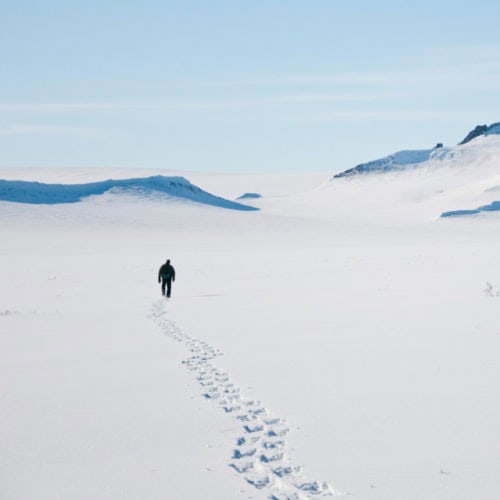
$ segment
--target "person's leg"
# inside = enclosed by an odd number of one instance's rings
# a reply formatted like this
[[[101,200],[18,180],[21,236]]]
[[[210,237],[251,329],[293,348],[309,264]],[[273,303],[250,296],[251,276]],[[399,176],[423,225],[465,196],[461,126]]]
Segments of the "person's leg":
[[[171,278],[168,278],[167,281],[167,297],[170,297],[171,293],[171,280],[172,282]]]
[[[166,282],[165,278],[162,277],[162,295],[165,295],[165,288]]]

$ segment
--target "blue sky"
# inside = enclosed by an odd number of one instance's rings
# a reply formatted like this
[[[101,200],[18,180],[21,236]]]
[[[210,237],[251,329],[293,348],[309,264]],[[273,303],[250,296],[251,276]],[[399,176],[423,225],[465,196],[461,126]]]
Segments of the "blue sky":
[[[0,1],[0,166],[93,166],[158,167],[184,170],[242,172],[278,172],[339,171],[402,149],[431,148],[438,142],[457,144],[475,124],[500,121],[500,5],[499,1],[457,2],[435,0],[409,4],[393,1],[192,1],[42,1]]]

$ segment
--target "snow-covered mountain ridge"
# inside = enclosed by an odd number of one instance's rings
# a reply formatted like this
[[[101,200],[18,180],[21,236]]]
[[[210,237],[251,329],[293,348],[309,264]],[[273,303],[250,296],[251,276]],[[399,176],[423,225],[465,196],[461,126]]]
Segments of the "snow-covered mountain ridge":
[[[500,122],[497,122],[490,125],[479,125],[474,128],[458,145],[462,145],[467,143],[479,136],[484,135],[500,134]]]
[[[335,175],[334,178],[351,177],[349,176],[360,174],[375,173],[398,170],[422,163],[438,155],[441,155],[449,150],[443,147],[424,150],[405,150],[397,152],[382,158],[358,165],[355,167]]]
[[[170,177],[158,175],[142,178],[118,179],[111,179],[103,181],[74,184],[51,184],[38,182],[0,179],[0,200],[20,203],[43,204],[76,203],[89,196],[100,195],[110,191],[115,192],[125,192],[138,194],[147,197],[159,193],[200,203],[225,208],[239,210],[259,210],[252,207],[216,196],[203,190],[191,183],[183,177]]]
[[[494,135],[500,135],[500,122],[489,125],[477,125],[457,146],[449,147],[444,147],[439,142],[434,149],[414,150],[403,150],[375,160],[363,163],[335,175],[333,179],[348,177],[361,174],[381,173],[391,171],[396,171],[421,166],[427,162],[434,160],[444,160],[451,156],[452,158],[461,151],[461,147],[470,143],[478,138]]]

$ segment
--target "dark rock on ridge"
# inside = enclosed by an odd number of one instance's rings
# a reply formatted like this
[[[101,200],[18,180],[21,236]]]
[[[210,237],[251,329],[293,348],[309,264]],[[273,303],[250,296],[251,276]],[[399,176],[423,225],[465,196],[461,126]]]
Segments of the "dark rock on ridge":
[[[500,133],[500,122],[497,122],[490,125],[477,125],[474,130],[473,130],[458,144],[461,145],[466,144],[475,138],[481,135],[487,135],[490,133]]]

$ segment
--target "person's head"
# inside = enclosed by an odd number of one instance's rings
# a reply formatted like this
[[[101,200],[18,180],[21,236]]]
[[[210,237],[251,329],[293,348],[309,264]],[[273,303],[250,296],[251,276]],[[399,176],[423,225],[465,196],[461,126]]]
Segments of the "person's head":
[[[167,265],[170,264],[170,259],[167,259],[166,263]]]

